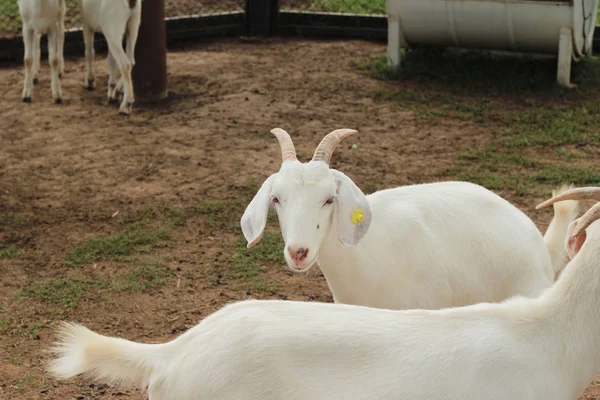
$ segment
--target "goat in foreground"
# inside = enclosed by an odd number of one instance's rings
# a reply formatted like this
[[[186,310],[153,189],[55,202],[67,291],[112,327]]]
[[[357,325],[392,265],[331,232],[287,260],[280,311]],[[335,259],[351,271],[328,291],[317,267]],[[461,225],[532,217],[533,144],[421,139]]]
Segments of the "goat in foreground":
[[[107,63],[109,72],[108,91],[108,102],[116,101],[118,89],[123,88],[123,99],[118,112],[124,115],[130,115],[134,101],[134,93],[131,73],[135,63],[134,53],[141,19],[141,0],[82,0],[81,5],[83,20],[83,32],[85,45],[86,67],[85,85],[90,90],[95,89],[95,76],[93,64],[95,54],[94,47],[94,32],[100,32],[104,34],[109,50],[107,58]],[[118,86],[116,70],[117,65],[121,74],[121,79]],[[126,35],[126,50],[123,49],[122,42]]]
[[[516,297],[501,303],[487,303],[452,309],[392,311],[348,305],[270,300],[265,301],[249,300],[226,306],[174,340],[163,344],[142,344],[100,335],[76,324],[62,324],[49,371],[62,380],[81,374],[113,384],[129,385],[148,390],[150,400],[236,400],[240,399],[283,400],[325,399],[330,400],[386,400],[409,399],[486,400],[575,400],[600,370],[600,308],[597,303],[600,295],[600,223],[591,224],[600,217],[600,204],[569,226],[568,249],[573,259],[553,286],[536,299]],[[600,189],[596,189],[595,196],[600,200]]]
[[[22,95],[22,102],[31,102],[34,86],[38,81],[41,54],[40,49],[41,34],[48,34],[48,44],[49,62],[51,70],[51,85],[53,101],[58,104],[62,103],[62,89],[60,79],[64,71],[63,47],[64,43],[64,23],[66,8],[64,0],[18,0],[18,6],[23,25],[22,30],[24,45],[24,62],[25,74]]]
[[[285,244],[283,251],[289,268],[299,272],[305,271],[315,264],[320,266],[336,302],[340,303],[392,309],[436,309],[486,302],[498,302],[515,295],[535,297],[552,284],[566,263],[563,244],[568,224],[578,215],[578,202],[571,201],[556,206],[554,218],[544,238],[529,217],[501,197],[478,185],[465,182],[443,182],[399,187],[365,195],[349,177],[329,166],[334,149],[342,139],[358,132],[348,129],[336,130],[327,135],[318,146],[311,161],[307,163],[298,162],[293,143],[288,133],[276,127],[272,132],[279,141],[283,161],[279,172],[268,177],[241,217],[241,228],[250,248],[260,242],[270,206],[276,210]]]

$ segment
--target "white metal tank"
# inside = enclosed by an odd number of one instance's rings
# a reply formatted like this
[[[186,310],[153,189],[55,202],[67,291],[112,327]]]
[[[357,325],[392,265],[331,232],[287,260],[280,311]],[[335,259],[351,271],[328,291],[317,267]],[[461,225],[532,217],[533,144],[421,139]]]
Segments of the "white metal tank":
[[[570,86],[570,67],[572,58],[577,61],[583,57],[591,55],[599,0],[556,0],[552,1],[536,0],[387,0],[388,26],[388,53],[391,66],[398,67],[400,63],[401,48],[409,48],[419,45],[497,50],[543,54],[557,54],[559,58],[558,81],[565,86]]]

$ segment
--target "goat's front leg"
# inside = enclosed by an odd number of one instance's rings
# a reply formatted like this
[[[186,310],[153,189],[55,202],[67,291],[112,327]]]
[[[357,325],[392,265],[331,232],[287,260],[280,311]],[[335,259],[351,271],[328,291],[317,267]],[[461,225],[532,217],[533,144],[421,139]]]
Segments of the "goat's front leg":
[[[109,104],[117,101],[117,64],[115,58],[109,50],[107,58],[107,65],[109,74],[108,85],[108,90],[107,95]]]
[[[62,103],[62,89],[59,74],[60,67],[59,63],[58,46],[59,48],[58,39],[59,33],[57,29],[55,29],[48,32],[48,40],[49,62],[51,70],[51,83],[52,93],[54,101],[58,104]]]
[[[64,9],[62,11],[59,18],[58,25],[58,34],[57,51],[59,66],[59,78],[62,79],[65,73],[64,58],[64,43],[65,37],[64,30],[65,32],[64,25]]]
[[[24,81],[22,95],[22,102],[31,102],[33,90],[33,75],[32,71],[34,54],[34,41],[37,35],[27,24],[23,24],[22,30],[24,45]]]
[[[124,115],[130,115],[134,101],[133,90],[131,75],[132,66],[125,52],[122,47],[122,41],[121,43],[122,33],[109,31],[104,33],[108,44],[109,50],[115,59],[124,80],[124,93],[123,100],[118,111]]]
[[[41,57],[40,45],[41,35],[40,33],[35,33],[32,42],[33,49],[32,50],[32,58],[33,56],[32,65],[32,77],[34,85],[38,84],[39,80],[40,63]]]
[[[85,86],[88,90],[95,90],[95,76],[93,64],[94,59],[95,55],[94,44],[94,31],[84,23],[83,34],[85,46],[86,68],[86,77],[84,82]]]

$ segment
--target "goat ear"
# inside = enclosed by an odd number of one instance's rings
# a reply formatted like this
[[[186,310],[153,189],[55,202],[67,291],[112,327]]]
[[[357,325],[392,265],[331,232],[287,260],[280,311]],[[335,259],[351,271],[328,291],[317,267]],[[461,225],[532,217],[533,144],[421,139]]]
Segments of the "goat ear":
[[[368,200],[364,194],[355,184],[351,179],[344,174],[336,170],[332,170],[337,186],[337,231],[339,239],[345,244],[350,246],[355,245],[362,239],[367,232],[371,223],[372,216]]]
[[[240,221],[243,234],[248,243],[247,248],[251,248],[261,240],[266,223],[267,217],[271,202],[270,195],[273,181],[276,174],[274,174],[267,178],[257,193],[247,207]]]

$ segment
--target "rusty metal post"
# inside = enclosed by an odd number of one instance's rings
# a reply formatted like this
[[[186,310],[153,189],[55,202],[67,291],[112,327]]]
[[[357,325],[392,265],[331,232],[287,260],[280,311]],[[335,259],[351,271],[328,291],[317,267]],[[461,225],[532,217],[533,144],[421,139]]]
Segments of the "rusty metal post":
[[[167,97],[168,93],[167,84],[166,45],[166,31],[164,15],[164,0],[142,0],[142,15],[138,38],[135,50],[135,59],[136,63],[132,72],[132,76],[136,100],[151,102],[159,101]]]

